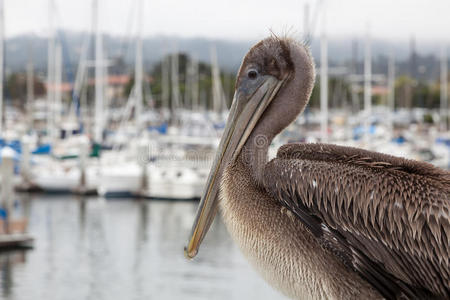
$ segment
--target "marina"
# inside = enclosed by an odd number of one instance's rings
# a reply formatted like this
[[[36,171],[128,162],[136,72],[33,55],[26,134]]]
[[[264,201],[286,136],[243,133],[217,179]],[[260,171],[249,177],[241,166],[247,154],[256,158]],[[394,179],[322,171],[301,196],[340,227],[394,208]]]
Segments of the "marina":
[[[320,205],[310,209],[293,196],[272,207],[274,195],[290,195],[298,186],[312,189],[303,200],[319,191],[341,197],[338,203],[364,196],[365,190],[373,189],[368,203],[360,212],[354,203],[347,204],[355,214],[365,212],[373,202],[383,203],[393,195],[397,202],[380,210],[373,208],[374,215],[396,216],[405,206],[397,200],[409,201],[418,185],[409,184],[416,176],[434,176],[418,201],[439,201],[440,186],[431,188],[434,178],[445,186],[450,164],[449,51],[448,28],[436,24],[433,31],[421,32],[412,16],[429,15],[448,4],[417,12],[422,0],[390,9],[387,3],[373,15],[370,6],[321,0],[301,0],[267,9],[261,5],[261,15],[248,16],[249,3],[233,2],[239,15],[222,2],[212,5],[197,1],[167,5],[154,1],[134,0],[130,2],[95,0],[77,1],[39,0],[19,8],[13,1],[0,0],[0,298],[7,300],[40,299],[286,299],[256,272],[262,269],[265,280],[274,275],[259,263],[286,268],[295,280],[294,291],[281,271],[274,285],[293,298],[326,290],[321,296],[328,295],[324,277],[316,280],[322,287],[304,295],[300,284],[302,263],[292,245],[304,245],[301,234],[289,233],[281,239],[270,237],[271,230],[287,231],[281,226],[289,218],[313,217],[307,225],[334,240],[317,248],[313,255],[348,238],[346,223],[338,229],[339,217],[320,215]],[[346,240],[337,251],[349,256],[359,250],[385,270],[378,251],[372,257]],[[401,189],[374,191],[382,177],[386,172]],[[281,146],[294,143],[301,151],[286,154],[278,152]],[[400,30],[399,14],[410,20],[410,28]],[[385,14],[393,29],[386,30],[377,18]],[[274,164],[283,165],[289,159],[289,168],[269,169]],[[274,251],[289,254],[278,263]],[[292,94],[290,99],[277,96],[285,90]],[[17,19],[30,26],[26,30],[19,26]],[[255,205],[244,205],[248,199],[256,199]],[[255,56],[263,63],[249,63]],[[216,213],[209,234],[203,239]],[[273,214],[265,214],[266,203]],[[397,160],[389,155],[416,161]],[[201,253],[194,259],[203,240]],[[339,25],[348,22],[346,31]],[[228,179],[223,173],[230,167]],[[379,193],[385,197],[373,200]]]

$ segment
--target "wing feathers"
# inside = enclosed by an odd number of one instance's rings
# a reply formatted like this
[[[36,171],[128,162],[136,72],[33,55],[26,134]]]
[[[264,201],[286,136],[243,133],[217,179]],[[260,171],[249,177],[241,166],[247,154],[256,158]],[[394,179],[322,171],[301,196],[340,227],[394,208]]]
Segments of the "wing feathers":
[[[449,276],[449,254],[450,230],[449,215],[450,173],[426,164],[362,150],[321,144],[292,144],[281,147],[276,158],[267,164],[264,184],[268,192],[294,213],[314,235],[322,245],[359,273],[377,288],[386,298],[395,298],[402,294],[411,298],[418,297],[428,297],[432,294],[445,298],[450,297]]]

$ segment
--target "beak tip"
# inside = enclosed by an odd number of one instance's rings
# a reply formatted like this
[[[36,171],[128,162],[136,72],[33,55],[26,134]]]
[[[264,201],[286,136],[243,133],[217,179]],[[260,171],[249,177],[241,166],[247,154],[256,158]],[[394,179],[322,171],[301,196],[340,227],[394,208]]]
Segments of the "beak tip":
[[[189,251],[188,247],[184,247],[184,255],[186,259],[190,260],[192,259],[197,255],[198,251],[199,250],[194,249],[190,251]]]

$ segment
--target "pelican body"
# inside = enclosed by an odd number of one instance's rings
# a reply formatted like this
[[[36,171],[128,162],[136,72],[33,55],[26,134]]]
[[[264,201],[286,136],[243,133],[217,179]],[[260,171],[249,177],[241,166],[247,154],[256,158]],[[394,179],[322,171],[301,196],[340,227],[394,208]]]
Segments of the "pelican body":
[[[185,255],[190,258],[194,257],[216,214],[220,210],[227,229],[246,257],[261,275],[273,286],[289,297],[299,299],[450,299],[449,257],[450,229],[449,217],[450,173],[428,164],[359,149],[321,144],[288,144],[281,147],[276,158],[268,162],[267,153],[271,141],[302,112],[310,97],[314,81],[314,65],[308,49],[292,40],[286,38],[270,37],[255,45],[245,56],[238,74],[235,94],[226,127],[196,217]]]

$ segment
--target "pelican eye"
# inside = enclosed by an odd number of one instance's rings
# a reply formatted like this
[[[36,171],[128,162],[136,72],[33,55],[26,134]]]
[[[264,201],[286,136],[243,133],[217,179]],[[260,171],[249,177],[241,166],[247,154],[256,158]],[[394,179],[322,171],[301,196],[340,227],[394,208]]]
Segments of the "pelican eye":
[[[248,71],[247,75],[249,79],[253,80],[257,78],[258,76],[258,72],[254,69],[252,69]]]

